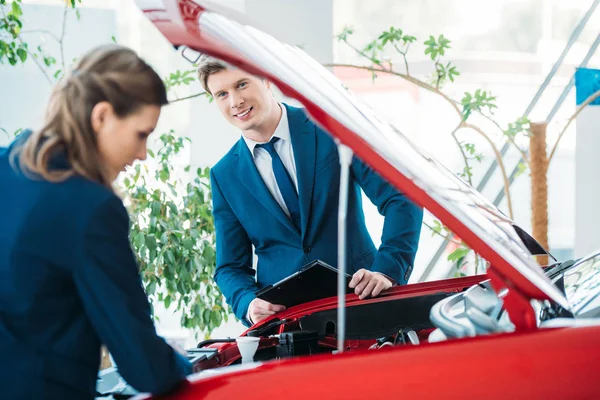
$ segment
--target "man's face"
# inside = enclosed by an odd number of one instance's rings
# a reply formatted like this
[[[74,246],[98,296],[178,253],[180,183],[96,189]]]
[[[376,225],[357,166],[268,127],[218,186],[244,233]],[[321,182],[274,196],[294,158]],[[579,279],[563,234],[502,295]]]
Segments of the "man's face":
[[[243,131],[260,130],[261,126],[267,125],[273,114],[272,109],[276,104],[270,91],[270,83],[238,69],[225,69],[210,75],[207,80],[207,86],[214,98],[221,112],[230,123]]]

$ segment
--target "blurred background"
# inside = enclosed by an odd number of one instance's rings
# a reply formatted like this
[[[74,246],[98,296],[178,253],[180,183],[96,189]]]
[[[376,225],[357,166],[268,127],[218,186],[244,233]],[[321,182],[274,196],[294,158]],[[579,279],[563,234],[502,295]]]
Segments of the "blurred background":
[[[466,91],[484,90],[496,97],[494,118],[502,128],[523,114],[593,2],[588,0],[375,0],[221,0],[220,4],[244,14],[248,21],[284,42],[299,46],[320,63],[367,65],[367,61],[348,45],[335,39],[348,26],[355,31],[347,40],[360,50],[390,27],[396,27],[417,38],[407,57],[411,76],[427,81],[434,71],[432,60],[424,53],[424,41],[442,34],[452,42],[443,59],[452,63],[461,74],[441,88],[447,96],[460,101]],[[97,45],[114,41],[133,48],[165,77],[175,70],[188,70],[194,68],[176,52],[130,0],[83,0],[77,7],[77,13],[66,10],[64,1],[23,0],[21,5],[26,25],[21,34],[33,49],[41,46],[45,52],[64,59],[67,66],[83,53]],[[462,171],[462,156],[450,134],[460,120],[450,105],[438,95],[393,76],[380,75],[374,80],[368,71],[333,66],[333,71],[344,84],[388,121],[452,170]],[[191,137],[191,144],[177,160],[182,165],[192,164],[192,169],[213,166],[240,137],[240,132],[226,123],[213,103],[201,96],[167,106],[163,112],[156,132],[174,130],[176,135]],[[548,171],[549,203],[549,250],[559,259],[585,256],[585,250],[578,250],[576,232],[576,185],[595,185],[576,180],[576,123],[572,123],[563,137]],[[16,65],[0,64],[0,129],[0,146],[7,145],[16,129],[40,127],[47,98],[55,81],[51,72],[59,70],[60,60],[55,60],[46,77],[34,61]],[[600,33],[600,13],[593,13],[570,48],[562,64],[528,117],[532,121],[544,121]],[[447,260],[448,250],[432,261],[444,239],[424,228],[411,281],[442,279],[453,275],[452,264]],[[531,233],[531,193],[529,175],[527,171],[516,179],[511,188],[515,223]],[[159,333],[188,345],[195,343],[194,330],[181,328],[179,314],[158,304],[155,308]],[[493,150],[482,136],[469,129],[460,131],[460,139],[474,145],[483,160],[472,163],[472,181],[478,184],[495,158]],[[548,126],[548,142],[551,146],[576,109],[575,92],[573,88]],[[365,197],[364,205],[368,226],[375,244],[379,245],[383,219]],[[242,325],[232,317],[212,333],[213,337],[234,336],[244,331]],[[503,143],[503,133],[485,118],[474,117],[477,124],[501,147]],[[481,191],[492,201],[502,188],[502,177],[496,172]],[[171,95],[181,98],[202,92],[200,85],[196,82],[175,89]],[[513,149],[503,158],[509,172],[519,163],[519,153]],[[399,72],[404,72],[403,59],[390,53],[391,60]],[[599,67],[600,59],[593,53],[588,63],[589,68]],[[500,210],[507,212],[506,199],[499,203]],[[433,225],[433,216],[426,214],[426,222]],[[527,141],[521,137],[519,144],[526,149]]]

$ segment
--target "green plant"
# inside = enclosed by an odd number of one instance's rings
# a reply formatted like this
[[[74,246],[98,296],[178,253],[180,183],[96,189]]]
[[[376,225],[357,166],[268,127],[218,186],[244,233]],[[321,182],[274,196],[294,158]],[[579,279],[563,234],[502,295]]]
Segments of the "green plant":
[[[62,76],[67,67],[64,54],[64,40],[66,32],[66,26],[67,16],[69,12],[75,12],[78,20],[80,17],[79,9],[76,8],[77,3],[81,3],[81,0],[69,0],[65,2],[60,34],[58,35],[46,30],[27,30],[22,28],[24,27],[23,12],[21,6],[23,0],[14,0],[8,5],[7,0],[0,0],[0,65],[6,61],[11,65],[17,65],[19,62],[24,63],[29,59],[33,61],[49,83],[53,84],[54,82],[52,78],[57,79]],[[60,65],[56,58],[46,52],[41,45],[32,50],[23,35],[39,33],[53,40],[58,44],[60,53]]]
[[[210,193],[209,168],[197,169],[192,179],[188,180],[181,177],[182,173],[190,174],[190,165],[177,172],[174,160],[191,140],[177,136],[171,131],[160,136],[160,146],[156,154],[148,149],[150,162],[144,165],[137,163],[122,181],[127,193],[126,199],[132,222],[130,236],[140,267],[146,291],[151,300],[162,302],[167,309],[174,305],[175,310],[182,312],[181,323],[183,327],[202,330],[207,335],[227,318],[229,311],[218,288],[212,278],[216,267],[214,226]]]
[[[28,55],[28,45],[21,40],[19,35],[23,26],[21,19],[22,13],[21,5],[21,0],[17,0],[13,1],[10,7],[6,6],[8,0],[0,0],[1,13],[0,17],[0,63],[7,61],[11,65],[15,65],[19,62],[24,63]]]

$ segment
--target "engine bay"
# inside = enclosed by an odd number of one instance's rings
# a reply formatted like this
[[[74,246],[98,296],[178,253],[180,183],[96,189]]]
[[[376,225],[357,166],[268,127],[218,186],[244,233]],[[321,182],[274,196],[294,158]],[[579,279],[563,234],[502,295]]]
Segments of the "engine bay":
[[[475,336],[514,331],[515,327],[504,307],[503,297],[506,293],[496,293],[485,275],[449,280],[435,284],[428,283],[411,285],[414,289],[400,296],[385,294],[377,298],[350,304],[345,308],[346,316],[344,351],[373,350],[411,346]],[[333,305],[313,312],[303,310],[273,319],[246,332],[245,337],[256,338],[257,347],[252,360],[253,364],[294,358],[337,353],[337,308]],[[199,342],[195,348],[187,349],[187,355],[197,373],[213,375],[244,367],[236,338],[214,338]],[[570,274],[576,274],[578,281],[597,282],[599,257],[588,260],[560,263],[546,268],[545,273],[568,295]],[[539,327],[575,326],[585,320],[547,301],[532,302]],[[129,398],[138,393],[119,376],[117,368],[113,367],[100,372],[98,382],[98,399],[110,399]],[[596,305],[599,291],[595,288],[588,296],[590,300],[582,303]],[[598,316],[600,308],[587,306],[584,315]]]

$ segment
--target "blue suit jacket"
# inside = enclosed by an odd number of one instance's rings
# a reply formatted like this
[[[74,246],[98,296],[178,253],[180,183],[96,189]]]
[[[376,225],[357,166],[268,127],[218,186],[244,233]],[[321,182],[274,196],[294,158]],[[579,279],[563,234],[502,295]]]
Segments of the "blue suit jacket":
[[[155,332],[147,299],[140,281],[139,272],[128,238],[129,219],[121,200],[103,186],[79,177],[73,177],[61,183],[32,180],[17,172],[9,164],[10,150],[0,149],[0,207],[1,217],[0,242],[0,389],[0,397],[10,399],[91,399],[95,397],[101,343],[105,343],[116,361],[120,374],[136,389],[146,392],[165,392],[175,387],[191,370],[189,362],[174,352]],[[24,141],[29,133],[24,133],[16,141]]]
[[[211,177],[217,251],[216,281],[234,312],[246,324],[250,324],[245,318],[249,304],[255,297],[255,290],[274,283],[295,272],[311,260],[320,259],[333,266],[337,266],[337,221],[340,169],[337,147],[331,137],[308,119],[303,110],[286,105],[292,144],[297,169],[302,231],[298,231],[269,192],[255,165],[251,154],[243,138],[211,169]],[[418,243],[423,213],[421,209],[396,190],[356,157],[351,169],[347,222],[348,226],[347,253],[349,274],[363,268],[385,274],[400,284],[405,284],[410,276]],[[361,200],[361,187],[385,218],[381,247],[376,249],[366,228]],[[256,276],[252,266],[252,244],[258,257]]]

